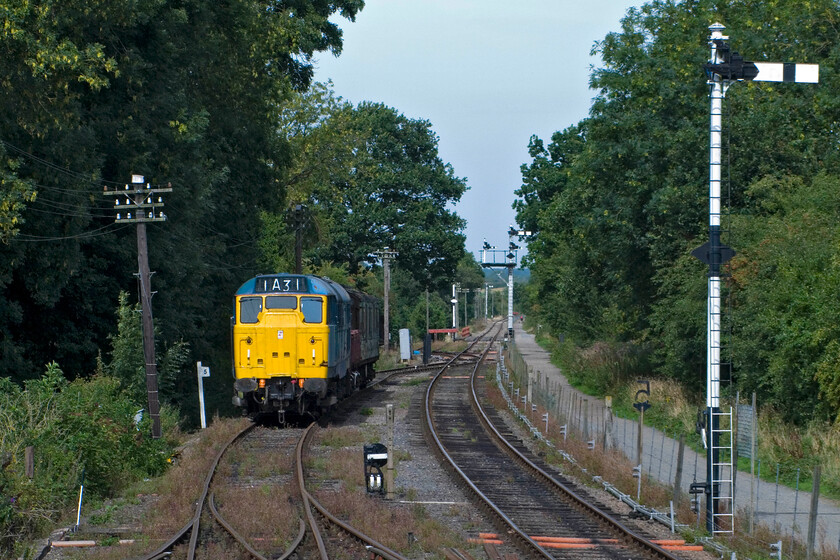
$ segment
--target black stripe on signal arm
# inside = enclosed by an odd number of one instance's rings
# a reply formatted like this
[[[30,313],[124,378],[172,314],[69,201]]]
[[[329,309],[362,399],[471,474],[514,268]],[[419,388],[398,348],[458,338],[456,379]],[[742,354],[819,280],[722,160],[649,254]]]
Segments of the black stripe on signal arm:
[[[783,63],[783,82],[796,82],[796,63]]]

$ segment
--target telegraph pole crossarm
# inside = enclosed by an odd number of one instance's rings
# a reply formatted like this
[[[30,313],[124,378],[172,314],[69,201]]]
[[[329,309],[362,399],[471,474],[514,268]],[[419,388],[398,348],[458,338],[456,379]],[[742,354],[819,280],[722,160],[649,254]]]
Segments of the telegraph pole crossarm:
[[[116,188],[112,190],[105,185],[103,195],[115,197],[114,208],[117,213],[115,223],[133,223],[162,222],[166,220],[166,216],[161,209],[165,206],[159,194],[172,192],[171,183],[164,187],[153,187],[149,184],[144,182],[144,176],[133,175],[131,185],[127,185],[121,190]]]
[[[725,27],[718,22],[709,27],[711,53],[710,60],[704,67],[710,89],[709,241],[691,253],[709,266],[707,312],[707,371],[706,432],[709,438],[707,458],[706,505],[706,526],[710,533],[734,532],[734,498],[731,471],[726,477],[720,473],[722,468],[732,470],[731,414],[720,411],[721,333],[721,267],[735,255],[735,251],[721,242],[721,206],[722,102],[729,87],[739,81],[753,81],[819,83],[819,66],[812,64],[778,63],[765,63],[748,61],[730,48],[728,37],[723,35]],[[729,427],[720,427],[720,421],[729,415]],[[728,528],[720,522],[729,517]],[[725,460],[720,457],[721,452],[729,453]]]

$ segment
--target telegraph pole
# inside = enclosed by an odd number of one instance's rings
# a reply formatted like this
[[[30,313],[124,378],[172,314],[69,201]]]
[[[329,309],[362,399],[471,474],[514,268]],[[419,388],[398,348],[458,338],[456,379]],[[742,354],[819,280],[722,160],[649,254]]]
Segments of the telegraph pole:
[[[389,340],[390,339],[389,332],[389,315],[390,269],[390,260],[398,256],[398,252],[390,249],[389,247],[385,247],[384,249],[374,253],[382,259],[384,272],[384,349],[387,353],[390,347]]]
[[[481,302],[480,296],[482,291],[481,288],[474,288],[473,291],[475,295],[474,304],[474,317],[475,321],[478,321],[479,317]]]
[[[704,66],[710,87],[710,153],[709,190],[709,242],[692,251],[692,255],[709,265],[707,312],[707,389],[705,430],[708,438],[706,496],[706,526],[710,533],[734,532],[734,500],[732,484],[733,475],[731,431],[720,427],[720,418],[727,415],[722,413],[720,407],[721,293],[721,267],[734,256],[735,251],[721,242],[721,169],[722,101],[729,87],[739,81],[758,81],[818,83],[819,65],[783,63],[756,63],[744,60],[738,53],[731,50],[723,25],[716,23],[709,27],[711,52],[710,62]],[[719,521],[724,517],[730,517],[729,530]],[[728,443],[720,439],[725,433],[729,433]],[[729,456],[721,458],[721,450]],[[730,471],[722,474],[721,467]],[[731,428],[731,411],[728,415]]]
[[[124,190],[109,191],[106,185],[104,195],[115,196],[116,223],[137,223],[138,264],[142,318],[143,343],[149,415],[152,420],[152,437],[156,439],[161,437],[160,409],[159,402],[155,353],[150,281],[151,277],[148,261],[148,249],[146,227],[146,222],[163,222],[167,218],[162,211],[163,203],[159,193],[172,192],[171,185],[164,188],[152,188],[150,184],[144,184],[144,177],[140,175],[132,175],[131,187],[126,184]]]
[[[466,327],[469,325],[468,316],[468,300],[469,288],[460,291],[464,296],[464,321],[463,326]]]
[[[302,204],[296,204],[293,210],[295,229],[295,274],[302,274],[302,234],[305,223],[304,214],[306,206]]]

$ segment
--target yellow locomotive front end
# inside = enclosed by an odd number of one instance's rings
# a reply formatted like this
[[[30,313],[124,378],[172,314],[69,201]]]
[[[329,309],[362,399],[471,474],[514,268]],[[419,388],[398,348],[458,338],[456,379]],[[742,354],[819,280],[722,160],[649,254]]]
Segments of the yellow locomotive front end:
[[[236,294],[232,321],[234,388],[233,403],[250,415],[279,413],[281,421],[287,412],[302,414],[320,410],[334,402],[332,380],[346,376],[346,362],[339,347],[342,329],[336,311],[340,306],[341,294],[329,280],[299,275],[274,275],[257,277],[245,283]]]

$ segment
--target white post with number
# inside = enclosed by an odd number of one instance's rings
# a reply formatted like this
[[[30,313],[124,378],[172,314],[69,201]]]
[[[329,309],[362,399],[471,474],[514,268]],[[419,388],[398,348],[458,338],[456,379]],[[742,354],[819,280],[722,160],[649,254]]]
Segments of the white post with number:
[[[200,417],[201,428],[204,429],[206,428],[204,396],[203,387],[203,378],[210,378],[210,368],[207,366],[202,366],[202,363],[198,360],[197,367],[198,391],[199,395]]]

